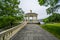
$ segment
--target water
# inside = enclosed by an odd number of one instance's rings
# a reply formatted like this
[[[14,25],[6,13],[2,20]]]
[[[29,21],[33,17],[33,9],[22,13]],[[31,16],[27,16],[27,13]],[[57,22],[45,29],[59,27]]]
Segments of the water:
[[[40,24],[44,24],[44,22],[40,22]]]
[[[45,24],[41,18],[40,21],[39,19],[40,24]]]

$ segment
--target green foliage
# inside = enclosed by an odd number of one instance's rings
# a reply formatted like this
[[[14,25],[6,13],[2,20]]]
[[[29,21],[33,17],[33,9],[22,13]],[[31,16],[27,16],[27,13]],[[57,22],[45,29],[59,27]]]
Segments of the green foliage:
[[[47,18],[42,20],[44,21],[42,22],[48,23],[49,21]]]
[[[0,19],[0,28],[1,28],[5,27],[8,26],[6,27],[11,26],[16,22],[15,17],[9,16],[2,16]]]
[[[46,8],[47,14],[50,14],[54,12],[54,9],[50,7],[47,9]]]
[[[50,6],[50,7],[46,9],[48,10],[46,10],[48,14],[54,13],[56,11],[57,7],[56,6],[60,7],[56,4],[58,4],[59,0],[38,0],[39,4],[42,5],[46,6]]]
[[[46,22],[44,23],[56,22],[60,22],[60,14],[56,13],[53,13],[52,15],[42,21]]]
[[[38,0],[39,4],[42,5],[47,6],[45,5],[49,6],[47,5],[53,6],[57,4],[59,0]]]
[[[60,23],[52,23],[54,24],[48,23],[50,24],[41,25],[42,27],[43,28],[50,32],[60,39],[60,30],[59,32],[60,28]]]
[[[45,0],[38,0],[40,5],[44,5],[45,4]]]
[[[18,8],[19,3],[18,0],[1,0],[0,3],[1,1],[0,10],[0,16],[7,15],[13,15],[19,12],[19,6]]]
[[[16,22],[24,20],[23,19],[24,14],[23,16],[24,11],[20,8],[18,6],[20,2],[19,0],[0,0],[0,28],[8,27],[9,25],[9,27],[13,25],[15,25]]]

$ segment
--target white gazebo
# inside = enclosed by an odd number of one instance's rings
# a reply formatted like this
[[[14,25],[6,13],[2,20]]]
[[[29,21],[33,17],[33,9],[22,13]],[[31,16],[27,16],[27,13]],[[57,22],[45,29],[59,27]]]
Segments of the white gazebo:
[[[25,15],[25,19],[26,21],[35,22],[37,21],[37,18],[38,14],[32,12],[32,10],[30,10],[30,13],[26,13]],[[30,18],[31,18],[31,19],[30,20]]]

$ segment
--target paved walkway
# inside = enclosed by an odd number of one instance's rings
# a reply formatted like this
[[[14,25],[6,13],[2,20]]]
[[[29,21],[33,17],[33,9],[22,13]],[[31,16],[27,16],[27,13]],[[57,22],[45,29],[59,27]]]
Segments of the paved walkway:
[[[27,24],[25,28],[20,31],[12,38],[9,40],[59,40],[51,34],[40,27],[39,25],[35,24]]]

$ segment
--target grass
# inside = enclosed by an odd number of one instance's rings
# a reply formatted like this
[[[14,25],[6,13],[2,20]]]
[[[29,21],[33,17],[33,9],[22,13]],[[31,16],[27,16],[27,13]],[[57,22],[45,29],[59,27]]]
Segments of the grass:
[[[54,24],[49,23],[47,24],[42,25],[40,26],[54,35],[58,38],[60,39],[60,23],[52,23]]]

